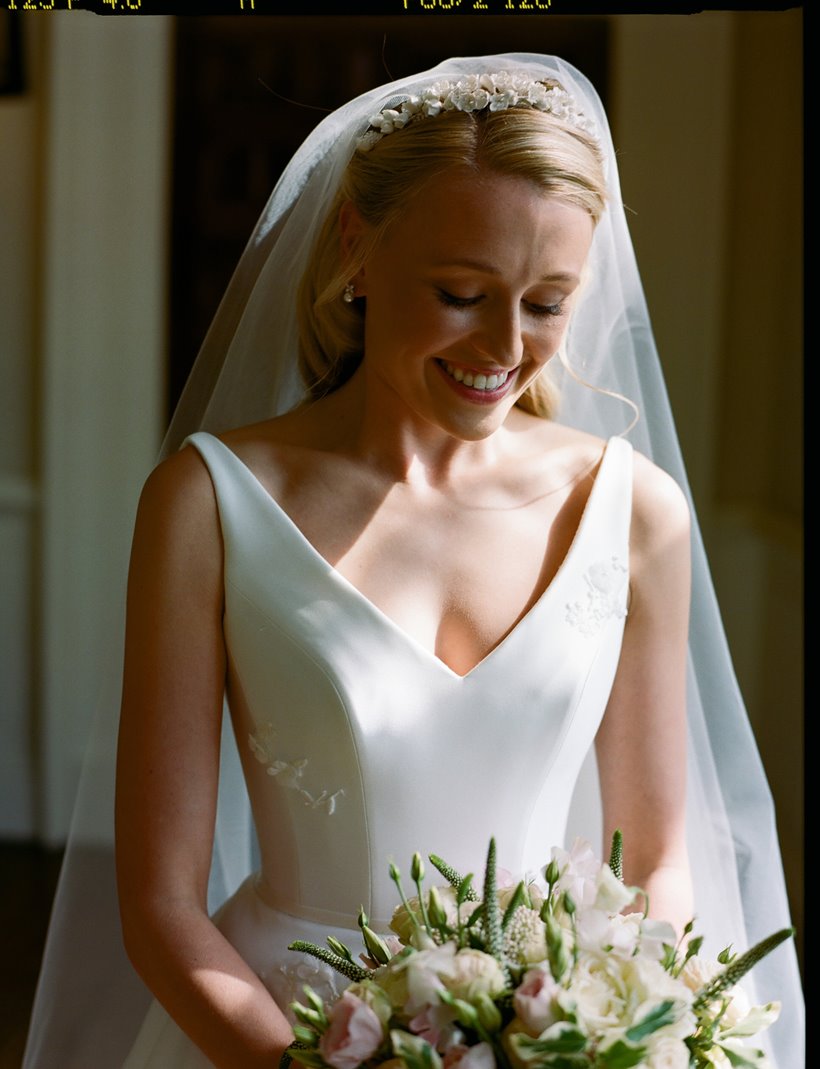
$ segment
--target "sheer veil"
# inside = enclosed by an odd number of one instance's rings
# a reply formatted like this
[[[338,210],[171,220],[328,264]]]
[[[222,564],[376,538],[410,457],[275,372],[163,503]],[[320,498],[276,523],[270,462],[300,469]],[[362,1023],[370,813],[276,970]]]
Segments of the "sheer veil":
[[[489,70],[526,70],[535,79],[556,78],[594,123],[606,158],[609,204],[593,240],[590,278],[570,328],[566,353],[575,372],[598,389],[589,389],[559,367],[560,420],[604,437],[627,432],[632,412],[604,390],[629,397],[640,408],[640,421],[627,433],[634,446],[671,474],[688,494],[688,486],[620,195],[615,156],[602,103],[587,78],[559,58],[527,54],[448,59],[431,70],[379,87],[348,103],[322,121],[299,148],[274,189],[223,298],[165,438],[163,456],[197,428],[215,431],[269,417],[290,407],[303,396],[296,368],[296,292],[310,249],[356,141],[375,112],[436,81]],[[693,592],[688,675],[689,765],[688,812],[698,931],[706,935],[706,948],[714,953],[729,942],[742,949],[790,922],[770,793],[733,671],[698,527],[693,523]],[[119,933],[113,869],[113,786],[119,683],[117,667],[97,718],[58,891],[23,1069],[84,1069],[119,1065],[129,1048],[149,999],[125,958]],[[238,759],[226,716],[210,902],[215,909],[255,865],[253,831]],[[762,962],[745,982],[759,1001],[783,1000],[782,1015],[766,1038],[778,1069],[798,1069],[803,1063],[802,993],[793,946],[785,943]],[[571,828],[597,842],[599,821],[594,765],[590,760],[577,794]]]

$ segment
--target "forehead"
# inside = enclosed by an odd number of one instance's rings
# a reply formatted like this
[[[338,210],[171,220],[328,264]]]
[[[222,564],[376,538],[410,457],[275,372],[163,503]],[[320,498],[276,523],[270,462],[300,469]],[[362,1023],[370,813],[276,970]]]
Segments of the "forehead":
[[[402,256],[427,258],[433,263],[467,259],[488,260],[503,269],[508,262],[524,260],[538,262],[564,258],[579,268],[587,254],[594,226],[591,216],[581,207],[544,191],[529,179],[484,170],[474,171],[458,168],[435,176],[410,198],[406,206],[384,235],[384,250]]]

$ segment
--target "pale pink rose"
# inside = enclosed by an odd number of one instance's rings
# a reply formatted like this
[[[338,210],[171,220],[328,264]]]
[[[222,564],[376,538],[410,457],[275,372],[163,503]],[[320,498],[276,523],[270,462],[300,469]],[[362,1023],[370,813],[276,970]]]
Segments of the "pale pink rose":
[[[449,1048],[445,1054],[443,1060],[443,1069],[452,1069],[460,1063],[462,1059],[469,1049],[465,1044],[456,1044]]]
[[[453,1046],[447,1051],[443,1063],[444,1069],[496,1069],[495,1058],[491,1046],[483,1042],[471,1047],[461,1045]]]
[[[556,1007],[553,996],[560,990],[548,969],[541,967],[528,970],[514,995],[513,1002],[516,1013],[528,1033],[534,1037],[539,1035],[557,1020]]]
[[[463,1035],[458,1028],[455,1019],[454,1011],[444,1004],[427,1006],[410,1020],[408,1027],[412,1033],[424,1039],[440,1052],[447,1050],[452,1046],[455,1040]]]
[[[354,1069],[377,1052],[384,1039],[383,1027],[376,1012],[354,995],[345,991],[329,1012],[330,1025],[320,1040],[319,1049],[324,1060],[335,1069]]]
[[[403,945],[397,936],[390,935],[383,937],[385,943],[392,954],[395,955],[401,952]]]

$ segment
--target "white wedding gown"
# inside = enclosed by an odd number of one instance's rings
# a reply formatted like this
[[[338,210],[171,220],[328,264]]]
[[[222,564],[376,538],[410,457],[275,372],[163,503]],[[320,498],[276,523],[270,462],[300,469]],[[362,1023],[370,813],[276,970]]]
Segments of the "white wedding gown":
[[[357,954],[363,946],[354,920],[363,905],[373,928],[385,930],[398,899],[387,868],[394,859],[408,883],[412,853],[438,853],[457,869],[481,877],[490,835],[497,838],[500,865],[518,876],[542,869],[553,845],[563,844],[571,795],[606,706],[619,657],[626,611],[632,478],[632,447],[619,437],[609,440],[573,544],[547,590],[497,647],[462,677],[393,623],[321,557],[243,463],[220,439],[200,432],[190,438],[209,468],[216,492],[225,549],[225,633],[230,665],[229,703],[256,824],[262,866],[216,914],[217,923],[285,1009],[307,981],[326,998],[345,985],[343,979],[312,958],[286,949],[299,937],[323,944],[328,934],[338,935]],[[211,1064],[155,1003],[125,1064],[128,1069],[205,1069]]]

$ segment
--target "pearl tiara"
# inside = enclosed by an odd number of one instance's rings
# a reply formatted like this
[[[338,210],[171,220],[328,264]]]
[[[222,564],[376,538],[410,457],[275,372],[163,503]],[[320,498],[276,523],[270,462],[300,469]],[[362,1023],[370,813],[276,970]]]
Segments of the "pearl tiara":
[[[368,151],[385,136],[421,118],[434,116],[446,111],[474,112],[483,110],[498,111],[516,107],[528,107],[552,114],[555,118],[596,137],[595,124],[579,110],[573,97],[557,83],[534,80],[524,72],[500,71],[467,76],[457,81],[441,80],[390,108],[386,108],[370,117],[368,130],[358,139],[357,146],[361,151]]]

